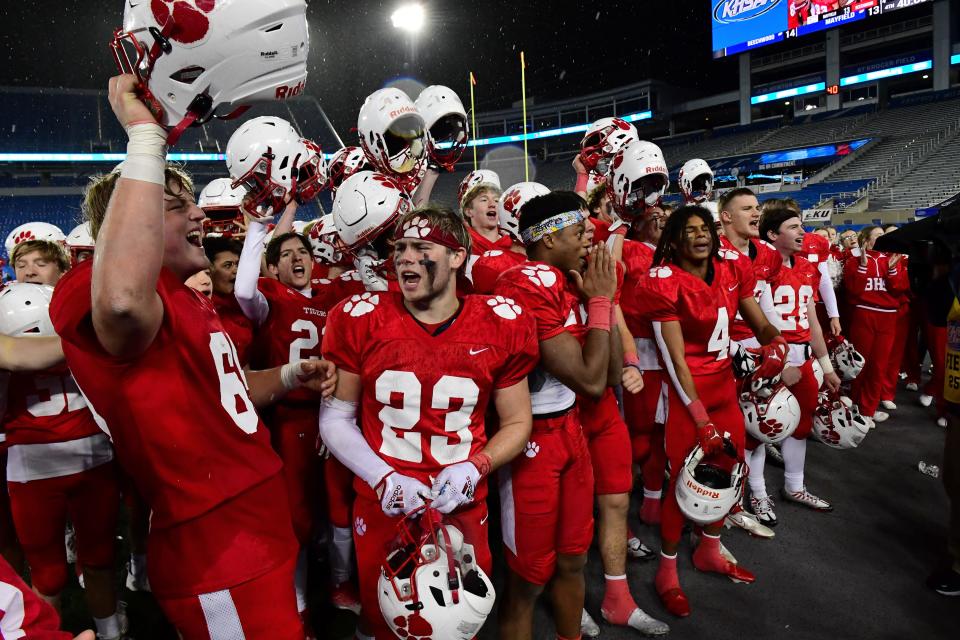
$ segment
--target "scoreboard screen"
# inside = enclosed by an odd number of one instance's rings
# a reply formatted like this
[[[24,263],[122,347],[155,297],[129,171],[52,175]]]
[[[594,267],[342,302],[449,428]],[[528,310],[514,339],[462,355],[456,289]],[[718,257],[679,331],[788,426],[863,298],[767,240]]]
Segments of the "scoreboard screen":
[[[756,48],[866,19],[889,12],[926,3],[930,0],[710,0],[712,27],[713,56],[717,58],[736,54]]]

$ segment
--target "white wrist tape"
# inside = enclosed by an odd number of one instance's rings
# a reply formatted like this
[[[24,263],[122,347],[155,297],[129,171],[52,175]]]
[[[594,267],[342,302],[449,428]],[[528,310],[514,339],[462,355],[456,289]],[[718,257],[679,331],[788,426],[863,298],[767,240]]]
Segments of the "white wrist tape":
[[[301,365],[302,361],[298,361],[282,365],[280,372],[281,383],[287,391],[292,390],[303,385],[297,376],[302,372]]]
[[[129,126],[127,130],[128,137],[127,154],[120,171],[122,177],[161,185],[165,185],[166,151],[166,133],[160,125],[153,123],[143,123]]]
[[[829,355],[825,355],[817,358],[817,359],[825,375],[835,372],[831,361]]]

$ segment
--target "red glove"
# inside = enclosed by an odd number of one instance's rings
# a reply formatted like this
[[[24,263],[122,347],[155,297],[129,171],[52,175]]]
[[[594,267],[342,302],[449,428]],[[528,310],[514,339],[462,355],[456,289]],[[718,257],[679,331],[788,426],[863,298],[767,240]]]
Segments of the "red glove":
[[[749,351],[758,355],[760,361],[754,373],[754,377],[765,378],[772,378],[780,374],[783,370],[787,362],[788,344],[782,336],[777,336],[768,344],[763,346],[758,349],[749,349]]]
[[[722,450],[723,446],[723,440],[712,422],[708,422],[703,426],[698,428],[697,433],[699,445],[703,449],[705,456],[709,456]]]

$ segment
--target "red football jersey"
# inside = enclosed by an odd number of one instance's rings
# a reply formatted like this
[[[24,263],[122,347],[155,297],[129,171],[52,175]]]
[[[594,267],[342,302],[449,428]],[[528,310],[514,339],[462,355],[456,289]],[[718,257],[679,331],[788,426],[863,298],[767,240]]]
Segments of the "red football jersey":
[[[445,330],[433,336],[404,308],[402,294],[391,292],[365,293],[346,299],[330,312],[323,344],[325,356],[343,370],[360,375],[362,388],[359,422],[367,442],[393,469],[429,484],[442,467],[464,461],[486,445],[484,416],[494,390],[510,387],[525,378],[539,358],[533,318],[518,303],[504,297],[468,296],[462,299],[460,311]],[[373,498],[372,489],[361,481],[354,482],[358,491]]]
[[[502,273],[511,268],[526,261],[526,255],[510,250],[495,249],[483,253],[473,264],[471,273],[474,292],[480,294],[492,294],[494,290],[496,281]]]
[[[0,558],[0,609],[0,629],[4,638],[16,638],[24,640],[72,640],[75,634],[59,630],[60,621],[54,608],[39,598],[30,587],[26,585],[5,559]]]
[[[536,323],[537,340],[543,342],[567,330],[580,340],[587,329],[583,324],[579,300],[567,287],[566,276],[554,267],[541,262],[529,261],[505,271],[496,282],[495,290],[496,294],[515,300],[532,315]],[[534,416],[556,413],[571,408],[577,400],[574,392],[545,370],[538,366],[531,376],[530,390]]]
[[[247,383],[235,350],[211,302],[179,281],[173,273],[163,268],[156,285],[164,308],[163,321],[153,342],[145,352],[131,359],[115,358],[102,349],[91,324],[91,260],[72,268],[56,286],[50,310],[55,329],[62,339],[67,362],[99,425],[111,435],[118,458],[152,509],[151,530],[167,528],[201,516],[280,472],[281,462],[271,448],[269,438],[248,395]]]
[[[759,303],[762,292],[768,285],[769,281],[779,273],[783,263],[782,257],[778,251],[767,242],[757,239],[750,239],[748,253],[744,254],[737,249],[727,237],[721,236],[721,246],[729,250],[735,251],[751,261],[756,282],[754,289],[754,297]],[[731,326],[731,339],[740,342],[754,337],[753,331],[744,320],[738,310]]]
[[[851,304],[881,310],[896,310],[901,305],[900,295],[909,290],[909,283],[905,269],[901,269],[899,263],[890,268],[888,254],[871,250],[867,252],[866,266],[861,266],[859,257],[849,257],[844,264],[844,282]]]
[[[101,433],[72,376],[67,372],[48,371],[41,373],[13,373],[10,378],[6,414],[4,420],[8,445],[33,444],[45,444],[71,441]]]
[[[648,243],[628,239],[623,242],[622,256],[625,272],[623,290],[620,304],[627,327],[635,339],[653,339],[652,327],[645,311],[645,299],[643,294],[638,291],[639,282],[647,275],[651,267],[656,247]]]
[[[793,264],[790,268],[784,264],[776,276],[769,281],[770,291],[775,311],[772,322],[787,342],[793,344],[809,343],[810,337],[810,322],[807,311],[809,302],[814,299],[820,280],[820,274],[816,266],[798,254],[793,257]]]
[[[467,226],[471,239],[471,254],[477,256],[482,256],[486,251],[496,250],[509,251],[513,243],[512,238],[506,234],[502,234],[497,241],[490,241],[478,233],[471,227]]]
[[[250,362],[253,337],[253,323],[245,316],[234,295],[223,296],[214,292],[211,300],[225,330],[236,348],[241,367],[245,366]]]
[[[686,362],[693,376],[707,375],[729,368],[730,319],[736,314],[740,300],[754,295],[755,279],[749,262],[737,252],[721,249],[719,258],[713,260],[714,278],[710,284],[674,265],[653,266],[640,284],[640,294],[647,296],[647,316],[651,322],[677,321],[681,324],[685,347]]]

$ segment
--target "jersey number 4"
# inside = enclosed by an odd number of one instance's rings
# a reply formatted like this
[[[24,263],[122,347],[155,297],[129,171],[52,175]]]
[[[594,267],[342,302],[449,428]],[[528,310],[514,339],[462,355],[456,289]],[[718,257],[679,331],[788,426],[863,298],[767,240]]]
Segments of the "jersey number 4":
[[[421,383],[414,373],[407,371],[386,370],[377,378],[375,386],[376,400],[383,405],[378,416],[383,426],[380,453],[395,459],[418,463],[423,461],[423,434],[415,429],[421,419]],[[437,463],[444,465],[465,461],[469,456],[473,435],[470,429],[472,415],[479,398],[479,388],[472,379],[462,377],[445,375],[433,386],[430,410],[445,412],[444,430],[451,435],[431,435],[429,439],[430,454]],[[392,406],[399,401],[402,407]]]

